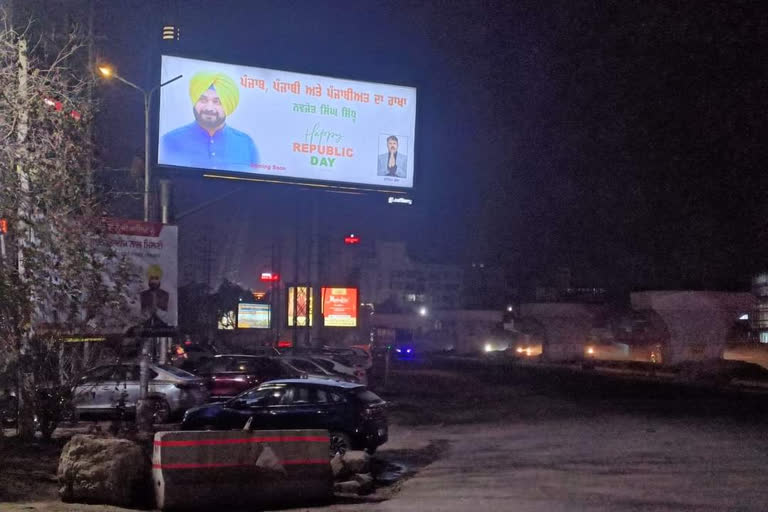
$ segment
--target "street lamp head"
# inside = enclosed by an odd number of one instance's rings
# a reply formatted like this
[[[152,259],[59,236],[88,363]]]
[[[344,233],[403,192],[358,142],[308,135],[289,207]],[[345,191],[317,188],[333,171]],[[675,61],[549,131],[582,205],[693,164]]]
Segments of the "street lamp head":
[[[98,69],[102,76],[109,78],[113,76],[114,72],[114,71],[110,66],[104,65],[102,65],[98,67]]]

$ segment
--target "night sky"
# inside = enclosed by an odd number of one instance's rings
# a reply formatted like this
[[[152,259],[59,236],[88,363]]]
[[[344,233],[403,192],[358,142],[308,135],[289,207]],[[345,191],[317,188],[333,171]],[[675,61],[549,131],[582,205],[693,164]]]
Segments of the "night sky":
[[[735,1],[648,2],[614,1],[465,1],[461,2],[305,1],[102,0],[97,11],[106,38],[99,42],[99,55],[116,64],[121,75],[149,84],[155,79],[160,25],[165,19],[181,26],[182,40],[173,50],[186,56],[309,73],[418,87],[416,203],[412,208],[389,208],[379,196],[324,199],[323,226],[330,233],[356,231],[366,238],[405,239],[415,256],[432,261],[497,263],[528,282],[542,282],[559,267],[570,267],[575,285],[599,285],[614,290],[661,288],[744,289],[752,272],[766,268],[768,216],[765,141],[768,104],[768,3]],[[102,89],[103,113],[100,119],[104,166],[125,168],[142,142],[142,115],[139,98],[110,84]],[[288,224],[296,190],[253,184],[249,190],[207,210],[206,220],[215,226],[223,219],[242,218],[255,225]],[[231,188],[233,184],[187,179],[176,185],[176,204],[181,211]]]

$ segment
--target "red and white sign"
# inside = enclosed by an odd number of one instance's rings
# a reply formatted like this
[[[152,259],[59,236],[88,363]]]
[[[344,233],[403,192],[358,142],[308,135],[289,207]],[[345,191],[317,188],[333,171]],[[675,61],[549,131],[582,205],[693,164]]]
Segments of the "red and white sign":
[[[358,290],[355,288],[322,288],[322,310],[324,326],[329,327],[357,327],[358,305]]]
[[[260,276],[260,281],[263,282],[278,282],[280,278],[279,274],[270,272],[262,272]]]

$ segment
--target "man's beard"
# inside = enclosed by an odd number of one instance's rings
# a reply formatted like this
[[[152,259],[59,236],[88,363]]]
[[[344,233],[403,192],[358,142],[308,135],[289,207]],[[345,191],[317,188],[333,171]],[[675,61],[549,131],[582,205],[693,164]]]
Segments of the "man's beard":
[[[202,113],[199,113],[193,106],[193,111],[195,119],[198,124],[205,129],[210,130],[217,128],[224,124],[226,118],[225,114],[224,116],[219,115],[218,112],[212,111],[203,111],[208,118],[212,113],[215,117],[211,120],[205,119]]]

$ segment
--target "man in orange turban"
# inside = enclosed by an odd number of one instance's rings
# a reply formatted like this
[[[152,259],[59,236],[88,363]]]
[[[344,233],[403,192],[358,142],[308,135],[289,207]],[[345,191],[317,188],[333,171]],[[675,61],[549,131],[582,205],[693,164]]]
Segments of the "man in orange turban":
[[[255,145],[250,136],[227,125],[226,120],[237,108],[239,101],[239,87],[231,78],[221,73],[201,72],[194,75],[189,82],[189,94],[193,107],[194,122],[169,132],[162,137],[159,152],[159,161],[164,164],[209,169],[236,170],[248,171],[258,163],[258,153]]]

